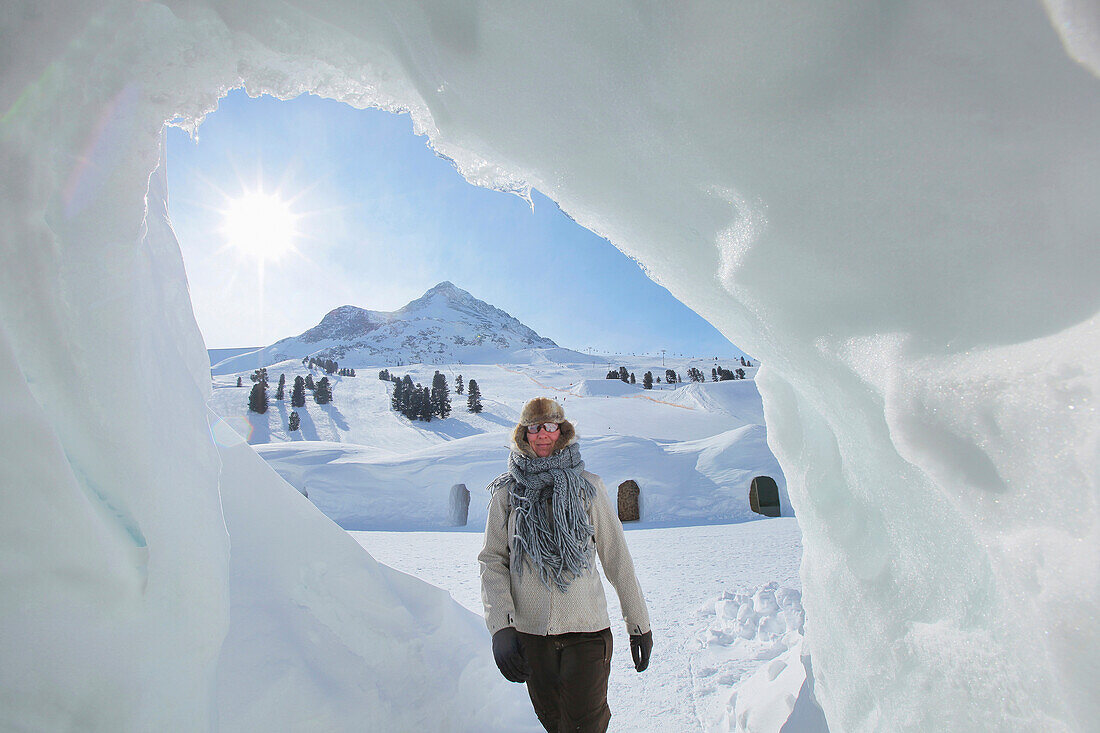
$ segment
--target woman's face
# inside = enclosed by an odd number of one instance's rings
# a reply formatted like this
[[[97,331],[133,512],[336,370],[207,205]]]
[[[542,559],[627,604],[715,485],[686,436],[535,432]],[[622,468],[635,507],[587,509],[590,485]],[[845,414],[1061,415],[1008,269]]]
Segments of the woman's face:
[[[546,457],[550,455],[561,431],[557,430],[551,432],[541,428],[537,433],[527,432],[527,438],[528,442],[532,447],[538,457]]]

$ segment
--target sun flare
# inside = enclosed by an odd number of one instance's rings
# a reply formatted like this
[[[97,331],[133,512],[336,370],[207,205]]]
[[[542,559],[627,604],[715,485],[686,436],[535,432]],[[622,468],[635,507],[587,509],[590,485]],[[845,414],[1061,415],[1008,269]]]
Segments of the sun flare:
[[[223,224],[222,231],[228,245],[244,255],[256,257],[265,261],[277,260],[294,250],[297,217],[291,210],[290,206],[277,195],[260,192],[249,192],[229,202],[223,212]]]

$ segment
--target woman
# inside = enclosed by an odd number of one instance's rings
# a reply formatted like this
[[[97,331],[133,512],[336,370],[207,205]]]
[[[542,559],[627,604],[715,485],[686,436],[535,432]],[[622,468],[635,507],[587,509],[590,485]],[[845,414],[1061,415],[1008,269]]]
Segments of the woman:
[[[547,731],[606,731],[611,716],[606,697],[613,642],[602,583],[595,561],[596,554],[618,594],[629,633],[633,660],[638,673],[647,668],[653,643],[648,614],[622,530],[600,477],[584,470],[573,426],[565,420],[563,408],[550,398],[535,398],[525,405],[513,436],[507,471],[490,484],[491,497],[483,551],[479,555],[486,622],[493,637],[493,653],[502,675],[512,682],[526,682],[536,714]]]

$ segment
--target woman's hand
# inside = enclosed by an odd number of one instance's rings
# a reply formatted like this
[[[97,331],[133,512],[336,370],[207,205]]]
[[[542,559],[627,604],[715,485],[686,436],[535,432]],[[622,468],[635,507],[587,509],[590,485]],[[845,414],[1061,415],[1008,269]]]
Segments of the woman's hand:
[[[523,654],[520,646],[518,632],[512,627],[505,627],[496,632],[492,639],[492,647],[495,661],[502,674],[507,680],[518,683],[525,682],[531,673],[530,668]]]
[[[643,634],[635,635],[630,635],[630,644],[633,661],[637,672],[641,673],[646,670],[649,664],[652,648],[652,631],[648,631]]]

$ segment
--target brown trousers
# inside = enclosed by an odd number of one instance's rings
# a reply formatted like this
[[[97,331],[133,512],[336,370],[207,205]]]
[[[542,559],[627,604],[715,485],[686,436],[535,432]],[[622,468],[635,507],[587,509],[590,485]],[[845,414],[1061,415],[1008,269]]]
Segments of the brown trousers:
[[[521,646],[531,670],[531,675],[527,682],[528,692],[539,720],[549,733],[561,733],[565,732],[604,733],[607,729],[611,715],[607,702],[607,692],[613,646],[612,632],[609,628],[595,632],[580,632],[543,636],[519,633]]]

